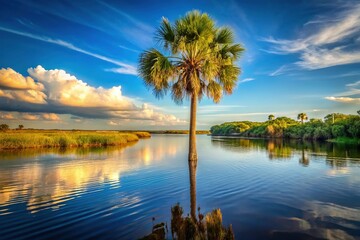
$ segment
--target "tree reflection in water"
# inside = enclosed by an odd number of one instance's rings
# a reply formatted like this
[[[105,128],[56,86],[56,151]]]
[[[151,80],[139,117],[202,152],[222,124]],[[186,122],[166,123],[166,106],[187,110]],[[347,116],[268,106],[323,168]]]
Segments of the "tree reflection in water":
[[[184,212],[183,208],[181,207],[179,203],[171,208],[171,234],[173,239],[184,240],[190,239],[209,240],[230,240],[235,239],[234,234],[232,229],[232,225],[225,227],[222,222],[222,214],[220,209],[215,209],[204,217],[204,216],[200,211],[200,207],[196,208],[196,181],[197,161],[189,161],[190,195],[190,216],[183,216]],[[152,233],[142,238],[144,240],[158,240],[167,239],[166,236],[168,232],[167,224],[162,222],[153,226]],[[196,210],[198,210],[198,214],[196,214]]]
[[[304,148],[302,148],[301,155],[300,159],[299,157],[299,162],[302,166],[306,167],[309,166],[309,159],[306,153],[305,152]]]
[[[212,145],[215,147],[220,147],[231,151],[243,153],[247,151],[251,152],[255,149],[263,149],[267,152],[269,160],[290,160],[295,155],[300,155],[299,162],[302,166],[309,166],[311,162],[309,156],[309,155],[316,156],[326,156],[326,164],[335,168],[345,167],[349,164],[356,165],[360,165],[360,162],[358,156],[360,156],[360,148],[356,145],[337,144],[335,143],[318,141],[314,141],[278,139],[252,139],[234,138],[212,137]]]

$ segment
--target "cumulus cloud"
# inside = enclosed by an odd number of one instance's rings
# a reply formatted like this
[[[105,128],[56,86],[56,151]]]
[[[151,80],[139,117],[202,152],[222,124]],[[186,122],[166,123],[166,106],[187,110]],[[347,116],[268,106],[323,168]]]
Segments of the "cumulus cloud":
[[[39,118],[39,115],[32,114],[27,113],[23,114],[22,113],[22,118],[20,119],[32,121],[39,120],[40,116]]]
[[[101,87],[96,88],[88,85],[88,84],[67,73],[63,70],[56,69],[52,70],[45,70],[42,66],[38,66],[35,68],[29,68],[28,72],[33,78],[37,79],[44,84],[45,88],[44,91],[48,97],[48,101],[51,101],[53,104],[76,107],[107,107],[112,108],[116,105],[116,108],[129,109],[134,108],[133,103],[127,98],[122,96],[121,90],[121,86],[113,87],[109,89],[105,89]]]
[[[0,97],[1,97],[13,100],[18,101],[36,104],[45,104],[46,102],[46,95],[42,92],[34,90],[27,90],[23,91],[13,90],[1,90],[0,88]]]
[[[4,114],[4,112],[0,112],[0,119],[7,120],[12,120],[16,118],[14,117],[13,114],[5,112]]]
[[[61,121],[57,114],[70,114],[75,119],[81,119],[85,118],[96,119],[108,119],[108,124],[117,123],[127,120],[136,121],[144,121],[150,124],[184,124],[185,122],[172,115],[159,112],[155,107],[144,104],[138,107],[133,99],[123,96],[120,86],[115,86],[111,88],[95,87],[92,86],[61,69],[46,70],[41,66],[28,69],[29,77],[42,86],[42,91],[30,90],[0,90],[0,110],[5,111],[11,111],[24,112],[29,115],[22,116],[23,119],[32,120]],[[13,81],[17,81],[20,74],[15,72]],[[31,92],[34,95],[28,96]]]
[[[41,91],[45,88],[44,87],[41,83],[36,82],[30,77],[25,77],[10,68],[4,69],[6,68],[2,68],[1,70],[0,68],[0,88],[2,89],[23,90],[32,90]]]
[[[43,113],[45,114],[41,114],[41,116],[43,120],[52,121],[60,121],[61,119],[57,114],[51,113]]]
[[[10,113],[8,112],[0,112],[0,119],[9,120],[18,120],[35,121],[39,120],[46,121],[52,121],[57,122],[61,121],[61,119],[57,114],[51,113],[34,113],[14,112]]]
[[[0,97],[31,103],[38,104],[42,104],[46,103],[46,95],[42,92],[44,88],[43,84],[36,82],[33,78],[29,77],[25,77],[10,68],[2,68],[0,71]]]
[[[332,16],[322,17],[321,21],[312,21],[311,24],[304,24],[307,28],[304,30],[311,30],[313,33],[304,38],[294,39],[295,40],[277,39],[271,37],[263,39],[263,40],[273,45],[267,52],[275,54],[292,54],[296,53],[300,54],[300,61],[294,63],[304,69],[318,69],[347,64],[360,62],[360,50],[355,40],[360,37],[360,3],[352,6],[346,6],[345,9]]]

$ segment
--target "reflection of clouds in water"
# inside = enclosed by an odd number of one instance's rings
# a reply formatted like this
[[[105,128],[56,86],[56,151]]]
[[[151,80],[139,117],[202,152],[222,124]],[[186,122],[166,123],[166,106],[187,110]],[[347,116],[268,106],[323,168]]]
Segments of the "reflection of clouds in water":
[[[37,162],[30,164],[23,161],[16,164],[9,168],[0,171],[0,204],[1,210],[0,215],[9,214],[8,210],[4,208],[16,203],[27,202],[27,209],[32,213],[46,209],[56,210],[70,200],[79,197],[86,192],[90,190],[91,185],[109,183],[112,188],[120,186],[120,177],[123,173],[138,169],[145,165],[150,165],[155,161],[161,161],[165,159],[169,156],[175,156],[179,149],[179,145],[171,144],[167,145],[165,141],[158,142],[154,145],[150,141],[142,140],[139,144],[125,150],[124,148],[105,148],[96,152],[86,151],[84,152],[79,149],[69,151],[62,153],[44,152],[38,156],[31,154],[31,158]],[[27,153],[25,151],[23,159],[25,157]]]
[[[48,167],[38,164],[27,165],[23,168],[1,173],[3,182],[12,182],[16,185],[2,186],[0,192],[0,204],[4,206],[23,201],[27,197],[27,209],[32,213],[49,208],[56,209],[67,201],[71,199],[79,196],[86,191],[89,185],[107,182],[114,186],[120,184],[120,176],[122,172],[129,171],[142,165],[141,159],[149,161],[147,151],[141,151],[146,155],[137,157],[141,161],[128,161],[125,156],[121,158],[122,152],[115,151],[112,156],[102,160],[91,160],[93,161],[81,160],[69,161]]]
[[[351,169],[347,167],[341,167],[337,168],[334,168],[327,171],[326,174],[328,176],[334,176],[332,177],[338,176],[347,175],[351,173]]]
[[[146,146],[142,147],[139,151],[139,158],[143,160],[145,165],[149,165],[153,162],[151,161],[161,161],[167,156],[175,156],[178,151],[178,148],[175,146],[170,145],[168,146],[160,145],[155,148],[154,148],[151,146]]]
[[[285,218],[279,221],[282,228],[273,232],[304,233],[319,238],[333,240],[331,239],[336,239],[352,240],[356,239],[346,232],[346,229],[353,231],[360,231],[360,226],[355,222],[360,222],[360,209],[350,208],[335,204],[316,201],[306,202],[304,209],[304,214],[303,218]],[[329,226],[333,228],[324,228]]]
[[[109,158],[105,160],[86,161],[72,161],[49,167],[39,164],[25,165],[25,168],[15,169],[8,173],[6,177],[11,182],[16,182],[16,185],[9,188],[5,187],[0,193],[0,204],[4,205],[6,203],[12,204],[12,198],[15,201],[23,201],[24,197],[28,198],[27,202],[28,210],[33,213],[39,210],[50,208],[56,209],[65,202],[79,195],[86,190],[87,186],[94,183],[99,183],[110,182],[113,184],[119,184],[121,172],[130,170],[132,166],[126,162],[120,162],[113,158]]]

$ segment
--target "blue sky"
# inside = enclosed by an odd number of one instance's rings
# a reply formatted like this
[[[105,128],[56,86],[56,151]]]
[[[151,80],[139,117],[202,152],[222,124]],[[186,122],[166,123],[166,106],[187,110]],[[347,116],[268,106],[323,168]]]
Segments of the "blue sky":
[[[158,47],[153,37],[163,16],[173,21],[194,8],[207,13],[216,21],[218,26],[229,26],[234,30],[237,42],[242,43],[246,49],[242,58],[238,63],[242,70],[238,86],[231,96],[225,96],[218,105],[207,99],[201,101],[198,111],[198,129],[209,129],[212,125],[224,122],[245,120],[264,121],[268,115],[296,117],[299,112],[306,112],[310,118],[321,118],[332,112],[355,114],[360,107],[360,1],[212,1],[208,0],[190,1],[128,1],[16,1],[5,1],[1,2],[0,17],[0,121],[15,127],[20,124],[36,128],[135,129],[188,129],[189,112],[188,101],[176,106],[168,96],[158,101],[146,88],[136,71],[139,53],[151,47]]]

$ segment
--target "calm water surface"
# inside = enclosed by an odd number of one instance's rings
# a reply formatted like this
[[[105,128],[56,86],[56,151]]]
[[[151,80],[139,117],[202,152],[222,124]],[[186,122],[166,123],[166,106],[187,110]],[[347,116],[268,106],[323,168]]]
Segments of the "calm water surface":
[[[111,239],[136,239],[151,232],[152,217],[156,217],[156,222],[165,221],[170,223],[170,208],[178,202],[184,207],[187,214],[190,210],[189,169],[187,159],[188,136],[184,135],[154,135],[151,139],[143,140],[131,146],[123,148],[56,150],[0,152],[0,239],[88,239],[92,238]],[[196,196],[202,212],[208,212],[215,208],[221,208],[225,225],[232,224],[237,239],[360,239],[360,149],[356,146],[335,145],[328,143],[309,143],[280,141],[213,138],[207,136],[198,136],[198,146],[199,160],[196,173]]]

